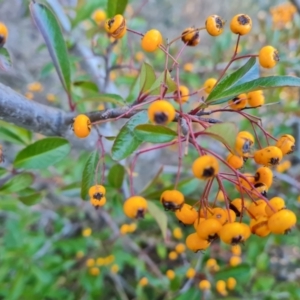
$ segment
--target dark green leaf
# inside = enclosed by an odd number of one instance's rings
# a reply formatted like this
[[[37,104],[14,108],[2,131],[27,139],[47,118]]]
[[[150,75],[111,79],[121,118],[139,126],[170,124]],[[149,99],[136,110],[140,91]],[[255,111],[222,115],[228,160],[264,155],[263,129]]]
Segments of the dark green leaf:
[[[8,173],[8,172],[5,168],[1,167],[0,168],[0,177],[4,176],[3,175]]]
[[[85,98],[79,101],[77,101],[77,104],[81,103],[90,102],[97,102],[112,103],[118,106],[124,106],[125,104],[123,99],[121,96],[114,94],[99,94],[99,95],[91,97]]]
[[[154,202],[148,201],[148,210],[150,214],[155,219],[158,224],[158,225],[160,228],[164,239],[166,238],[167,230],[167,217],[166,213],[155,204],[153,203]]]
[[[15,168],[34,169],[43,169],[48,167],[60,161],[67,156],[70,151],[70,147],[69,143],[66,139],[62,138],[54,137],[50,137],[38,141],[28,146],[19,152],[16,157],[14,163]]]
[[[204,132],[204,133],[208,133],[213,138],[219,141],[225,145],[230,149],[233,154],[234,152],[235,146],[235,142],[238,131],[238,129],[235,123],[227,122],[225,123],[215,124],[207,128]]]
[[[114,166],[110,168],[107,179],[111,186],[117,189],[121,188],[123,181],[125,173],[125,170],[123,166],[119,164],[115,164]]]
[[[142,111],[133,116],[122,128],[119,132],[116,138],[112,147],[112,158],[115,160],[120,160],[125,158],[134,152],[139,146],[142,142],[139,138],[135,136],[134,132],[134,128],[138,125],[144,123],[148,120],[147,112],[146,111]]]
[[[95,173],[96,169],[99,159],[99,153],[97,150],[92,152],[88,158],[83,171],[81,185],[81,197],[83,200],[87,200],[88,192],[89,188],[94,184],[95,180]]]
[[[257,90],[262,90],[271,88],[286,87],[300,87],[300,78],[292,76],[272,76],[260,78],[235,86],[224,91],[220,93],[209,102],[210,104],[214,104],[216,100],[230,97],[234,97],[242,93],[246,93]]]
[[[22,173],[16,175],[11,179],[5,183],[1,188],[0,186],[0,192],[7,193],[14,193],[22,190],[26,188],[32,184],[34,180],[34,178],[32,174],[26,173]]]
[[[59,24],[56,18],[52,12],[48,7],[43,4],[31,1],[30,8],[31,14],[36,25],[42,34],[55,67],[61,82],[66,91],[70,93],[71,88],[70,69],[69,55],[68,57],[67,48]]]
[[[169,142],[173,140],[177,137],[177,133],[171,129],[167,127],[159,125],[147,124],[142,124],[135,127],[134,132],[137,137],[144,142],[157,143],[164,143]]]
[[[94,82],[88,81],[76,81],[72,83],[74,84],[73,85],[77,87],[80,87],[81,89],[95,92],[98,92],[98,87]]]
[[[12,63],[10,55],[7,49],[3,47],[4,48],[0,48],[0,69],[4,70],[2,71],[7,71],[12,67]]]
[[[140,74],[140,91],[141,89],[142,93],[145,93],[149,92],[156,79],[155,71],[154,70],[152,66],[147,63],[143,63]]]
[[[39,203],[37,202],[41,202],[43,198],[43,194],[41,193],[35,193],[30,195],[24,196],[19,196],[19,198],[18,199],[24,204],[28,206],[29,206]]]
[[[112,17],[116,15],[117,14],[123,14],[126,8],[128,1],[129,0],[108,0],[107,3],[107,13],[108,17]]]
[[[245,282],[247,282],[249,279],[251,275],[250,270],[251,272],[251,269],[249,265],[245,263],[243,263],[235,267],[227,267],[221,270],[215,274],[215,280],[218,280],[226,278],[233,277],[240,281]]]
[[[160,74],[149,90],[150,94],[153,95],[158,95],[160,92],[161,85],[163,84],[165,77],[165,72],[161,73],[163,74]],[[168,88],[167,93],[171,93],[175,91],[177,88],[177,86],[173,79],[172,79],[170,74],[167,70],[166,77],[166,83],[165,81],[167,88]]]
[[[207,98],[206,103],[207,103],[211,102],[208,100],[213,99],[215,99],[222,91],[226,90],[235,84],[240,79],[246,75],[254,66],[256,62],[256,58],[253,57],[249,59],[247,63],[240,68],[233,72],[233,73],[226,76],[222,78],[222,80],[216,85]]]

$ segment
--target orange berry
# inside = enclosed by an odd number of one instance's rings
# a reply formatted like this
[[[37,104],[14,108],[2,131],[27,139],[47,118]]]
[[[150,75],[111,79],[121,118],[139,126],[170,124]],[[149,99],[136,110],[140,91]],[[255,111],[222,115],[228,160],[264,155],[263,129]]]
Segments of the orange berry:
[[[226,160],[229,165],[233,168],[235,169],[239,169],[243,167],[244,163],[244,161],[242,157],[235,155],[231,153],[227,156]]]
[[[202,222],[201,221],[201,226],[198,226],[197,229],[197,233],[200,239],[208,240],[210,242],[214,240],[217,236],[218,232],[221,230],[222,226],[222,224],[216,219],[212,219],[214,218],[210,219],[207,219]]]
[[[186,245],[188,249],[196,253],[196,252],[204,250],[208,248],[210,244],[207,240],[201,239],[199,237],[197,233],[196,232],[187,236],[186,241]]]
[[[118,14],[113,17],[114,18],[108,19],[105,23],[105,29],[109,35],[116,39],[118,39],[122,38],[125,34],[127,30],[126,27],[126,21],[124,17],[122,15]]]
[[[139,282],[138,285],[142,287],[149,285],[147,284],[149,283],[147,278],[146,277],[142,277]]]
[[[295,213],[290,210],[286,209],[283,209],[273,214],[268,220],[268,226],[271,232],[275,234],[284,234],[288,232],[296,225],[297,219]]]
[[[144,35],[141,41],[141,46],[144,51],[149,52],[153,52],[158,49],[161,44],[163,43],[163,39],[161,34],[158,30],[154,29],[151,29]]]
[[[193,27],[188,27],[190,28],[187,28],[182,32],[181,39],[187,46],[196,46],[200,41],[199,30],[197,30]]]
[[[218,161],[214,156],[208,155],[203,155],[195,160],[192,166],[192,170],[195,177],[201,179],[205,180],[206,179],[210,179],[217,175],[219,171],[219,166]]]
[[[214,78],[210,78],[206,80],[204,84],[204,91],[208,94],[212,91],[217,82],[218,81]]]
[[[266,214],[265,209],[267,204],[265,203],[267,202],[262,199],[260,199],[253,202],[251,203],[247,209],[249,213],[249,215],[252,219],[253,217],[255,218],[261,215],[262,216],[266,216]]]
[[[229,261],[229,265],[233,267],[237,266],[237,265],[241,264],[242,260],[243,259],[239,256],[232,256]]]
[[[259,50],[259,61],[260,65],[264,68],[272,68],[276,65],[279,60],[279,54],[277,50],[273,47],[269,45],[270,46],[265,46]]]
[[[125,201],[123,205],[123,209],[126,216],[130,218],[143,218],[145,213],[147,209],[147,203],[146,199],[140,196],[132,196]]]
[[[231,277],[230,276],[227,280],[226,284],[228,289],[230,290],[234,290],[236,286],[237,282],[235,278]]]
[[[273,197],[269,202],[270,206],[266,205],[265,210],[267,216],[269,217],[271,216],[276,212],[286,208],[285,206],[285,202],[282,198],[278,197]]]
[[[74,118],[73,126],[73,130],[75,135],[80,138],[84,138],[88,136],[90,134],[91,128],[91,122],[88,116],[84,115],[85,114],[80,114]]]
[[[256,90],[258,91],[253,91],[248,93],[247,95],[248,103],[251,107],[258,107],[263,105],[265,101],[265,99],[262,90]]]
[[[177,244],[175,247],[175,251],[179,254],[181,254],[185,252],[186,248],[185,244],[181,243]]]
[[[225,22],[217,15],[211,15],[206,19],[205,26],[208,33],[212,36],[216,36],[220,35],[223,31]]]
[[[242,131],[240,132],[239,132],[236,138],[235,145],[235,150],[238,155],[244,157],[248,157],[251,150],[251,148],[254,144],[255,141],[253,135],[250,133],[246,131]]]
[[[295,144],[295,140],[293,136],[287,134],[282,136],[281,136],[276,143],[276,148],[277,146],[280,150],[281,149],[283,155],[289,154],[294,152]]]
[[[209,281],[207,280],[201,280],[199,283],[199,289],[205,291],[205,290],[209,290],[211,287],[211,285]]]
[[[178,210],[175,211],[175,215],[177,219],[181,222],[186,225],[190,225],[194,223],[198,216],[198,213],[191,205],[184,203],[182,207]]]
[[[180,227],[176,227],[173,231],[173,236],[177,239],[181,239],[183,236],[182,231]]]
[[[255,183],[261,183],[265,184],[268,188],[270,188],[273,182],[273,173],[271,169],[267,167],[261,167],[257,169],[256,173],[254,179],[255,177]]]
[[[218,234],[220,238],[224,243],[233,245],[238,244],[248,239],[251,233],[249,228],[250,227],[245,224],[237,222],[231,222],[233,223],[228,223],[224,225]]]
[[[175,260],[179,257],[178,256],[177,252],[173,251],[171,251],[168,256],[170,260]]]
[[[238,14],[232,18],[230,25],[230,28],[233,33],[241,35],[245,35],[250,32],[250,31],[252,27],[252,21],[250,17],[248,15],[244,14]]]
[[[166,275],[167,276],[169,280],[173,280],[174,279],[176,275],[174,271],[172,270],[167,270]]]
[[[264,237],[270,234],[270,231],[268,227],[268,218],[265,216],[260,215],[255,219],[251,219],[250,224],[250,228],[252,233],[257,235],[261,237]]]
[[[171,210],[171,211],[175,211],[181,208],[184,203],[184,196],[180,191],[176,190],[167,190],[163,192],[160,198],[160,202],[162,203],[166,211]]]
[[[177,90],[173,93],[174,99],[176,102],[181,103],[179,102],[183,103],[187,102],[189,98],[189,90],[186,86],[182,85],[179,88],[179,90]],[[180,93],[180,98],[179,96]]]
[[[239,95],[228,102],[230,108],[234,110],[240,110],[246,107],[247,103],[247,95],[245,94],[241,94]]]
[[[242,252],[241,250],[241,246],[237,244],[238,245],[235,245],[231,246],[231,250],[232,254],[236,256],[240,256]]]
[[[186,272],[186,277],[190,279],[195,277],[196,273],[196,270],[193,268],[189,268]]]
[[[176,111],[171,103],[165,100],[157,100],[153,102],[149,106],[148,110],[148,114],[149,120],[153,123],[161,125],[165,125],[173,121],[176,115]]]
[[[8,30],[5,24],[1,22],[0,23],[0,48],[3,47],[6,42],[8,35]]]
[[[268,166],[273,166],[279,164],[282,158],[282,150],[275,146],[269,146],[255,152],[254,155],[254,159],[256,163],[261,165]]]
[[[105,11],[101,9],[98,9],[94,11],[92,15],[92,19],[94,20],[97,25],[101,25],[105,20],[106,19],[106,15]]]
[[[226,296],[228,293],[226,289],[226,282],[223,280],[218,280],[216,283],[216,288],[217,292],[223,296]]]

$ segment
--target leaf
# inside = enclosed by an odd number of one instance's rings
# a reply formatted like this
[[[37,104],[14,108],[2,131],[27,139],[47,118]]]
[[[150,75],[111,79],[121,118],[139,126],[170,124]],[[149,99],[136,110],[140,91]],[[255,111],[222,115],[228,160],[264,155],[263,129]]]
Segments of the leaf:
[[[216,100],[225,98],[229,97],[233,97],[242,93],[247,93],[252,91],[272,88],[285,87],[289,86],[292,87],[300,87],[300,78],[292,76],[270,76],[268,77],[264,77],[260,78],[234,86],[222,92],[216,96],[214,98],[209,104],[213,104]]]
[[[166,213],[155,204],[153,202],[149,201],[148,202],[148,210],[151,216],[155,219],[158,224],[158,225],[160,228],[164,239],[166,238],[167,230],[167,217]]]
[[[88,192],[89,188],[93,185],[95,177],[95,172],[99,159],[99,152],[95,150],[90,155],[87,160],[82,174],[81,189],[81,197],[83,200],[87,200]]]
[[[122,127],[113,143],[112,150],[112,158],[115,160],[120,160],[125,158],[134,152],[139,146],[142,142],[134,133],[134,128],[138,125],[144,123],[148,120],[147,111],[142,111],[133,116],[126,124]]]
[[[173,140],[177,137],[177,133],[171,129],[167,127],[159,125],[147,124],[143,124],[136,126],[134,130],[135,135],[142,141],[144,142],[157,143],[164,143],[169,142]]]
[[[251,269],[249,265],[245,263],[243,263],[235,267],[227,267],[223,269],[222,269],[215,274],[215,279],[216,281],[222,279],[232,277],[237,278],[239,281],[246,282],[248,281],[251,275]]]
[[[80,88],[84,90],[92,91],[98,93],[98,87],[94,82],[81,80],[82,81],[77,81],[73,82],[73,85]]]
[[[140,74],[140,89],[142,93],[147,93],[151,88],[156,79],[155,71],[151,65],[147,63],[143,63]]]
[[[33,194],[25,196],[19,196],[18,200],[22,202],[24,204],[28,206],[30,206],[38,203],[42,201],[43,197],[43,194],[38,192]]]
[[[50,137],[38,141],[28,146],[19,152],[16,157],[14,163],[15,168],[34,169],[43,169],[48,167],[60,161],[67,156],[70,151],[70,147],[69,143],[66,139],[57,137]]]
[[[26,145],[30,142],[32,133],[27,130],[11,124],[4,122],[0,122],[0,140],[11,142],[17,144]]]
[[[63,86],[67,93],[70,94],[71,88],[71,78],[70,63],[66,45],[58,22],[56,18],[52,12],[48,7],[43,4],[31,1],[30,5],[30,9],[33,20],[43,36],[44,39],[58,75]]]
[[[162,165],[155,175],[146,185],[142,190],[140,193],[141,194],[146,194],[150,192],[151,190],[155,185],[155,184],[158,180],[160,175],[161,175],[163,171],[163,167]]]
[[[233,85],[240,79],[243,77],[252,69],[256,62],[256,58],[252,56],[247,62],[247,63],[240,68],[235,71],[231,74],[227,75],[227,76],[222,78],[222,79],[214,88],[209,95],[206,100],[206,104],[207,103],[211,102],[208,100],[212,99],[216,99],[214,98],[223,91],[229,88]]]
[[[204,132],[204,133],[208,133],[210,135],[215,139],[219,141],[228,147],[233,154],[234,152],[235,146],[235,142],[238,131],[238,129],[235,124],[236,123],[227,122],[225,123],[215,124],[207,128]]]
[[[97,96],[93,96],[91,97],[85,98],[79,101],[77,101],[77,104],[94,101],[112,103],[118,106],[123,106],[125,105],[124,101],[122,97],[116,94],[98,94]]]
[[[12,61],[9,53],[7,49],[3,47],[4,48],[0,48],[0,69],[2,69],[4,71],[8,71],[12,66]]]
[[[34,180],[34,178],[32,174],[28,173],[22,173],[15,175],[13,178],[8,181],[1,187],[0,188],[0,192],[9,193],[14,193],[22,190],[26,188],[32,184]]]
[[[110,168],[107,179],[111,186],[117,189],[119,189],[122,187],[123,179],[124,181],[125,170],[123,166],[119,164],[115,164],[112,168]]]
[[[161,86],[164,81],[165,77],[165,72],[161,73],[151,87],[149,91],[150,94],[153,95],[160,94],[160,90]],[[171,77],[170,73],[167,71],[166,81],[165,83],[167,87],[168,88],[167,93],[171,93],[175,91],[177,89],[177,85],[176,84]]]
[[[114,16],[117,14],[123,14],[126,8],[128,1],[129,0],[108,0],[107,3],[107,15],[109,18]]]

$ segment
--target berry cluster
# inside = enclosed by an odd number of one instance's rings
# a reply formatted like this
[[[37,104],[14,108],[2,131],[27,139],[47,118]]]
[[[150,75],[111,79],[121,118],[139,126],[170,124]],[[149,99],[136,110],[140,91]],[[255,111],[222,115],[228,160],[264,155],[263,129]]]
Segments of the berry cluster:
[[[267,132],[255,118],[243,111],[249,108],[258,108],[264,105],[265,99],[262,90],[257,90],[237,95],[227,102],[226,106],[214,112],[236,112],[250,121],[255,135],[247,131],[241,131],[237,133],[234,144],[232,148],[225,145],[229,152],[226,158],[209,149],[203,147],[197,142],[196,138],[202,135],[205,130],[211,126],[210,122],[197,117],[205,115],[204,111],[207,106],[199,106],[188,113],[183,112],[183,106],[192,96],[197,95],[199,91],[204,91],[208,95],[213,92],[232,62],[240,59],[253,57],[257,58],[261,67],[266,68],[273,68],[279,60],[278,51],[272,46],[268,45],[261,48],[258,54],[238,57],[237,52],[241,36],[248,34],[252,27],[252,20],[247,14],[240,14],[233,17],[230,23],[231,32],[238,36],[235,52],[228,66],[218,79],[212,78],[207,79],[201,89],[195,92],[190,92],[189,88],[180,84],[179,71],[176,76],[177,90],[169,95],[164,81],[161,86],[161,91],[159,95],[151,96],[145,92],[141,93],[135,104],[140,108],[146,104],[149,121],[155,125],[164,126],[177,124],[178,135],[177,142],[180,149],[183,142],[188,142],[198,151],[199,157],[191,164],[192,174],[204,184],[204,191],[199,201],[192,205],[185,202],[185,197],[177,188],[177,183],[180,171],[180,165],[174,189],[166,190],[160,195],[160,201],[165,210],[173,212],[176,218],[185,226],[194,225],[194,232],[186,236],[186,247],[195,252],[208,248],[213,241],[218,238],[226,244],[237,245],[244,242],[253,234],[262,237],[272,234],[284,234],[289,232],[296,223],[296,217],[294,213],[286,208],[284,199],[277,197],[268,200],[268,194],[273,182],[273,176],[272,167],[277,166],[284,156],[293,152],[295,145],[295,140],[293,136],[286,134],[277,139]],[[121,15],[117,15],[110,19],[106,20],[104,27],[109,36],[115,39],[121,39],[128,32],[141,35],[141,48],[146,52],[153,52],[159,49],[166,54],[166,66],[169,59],[173,60],[173,67],[179,68],[178,59],[185,47],[196,47],[200,42],[200,31],[204,29],[210,35],[215,37],[223,33],[225,24],[221,17],[214,15],[207,17],[204,28],[189,27],[183,30],[180,36],[172,40],[165,47],[162,35],[157,29],[152,29],[144,34],[138,33],[127,27],[125,18]],[[139,195],[135,195],[131,186],[132,195],[123,203],[123,209],[126,216],[133,219],[144,217],[148,207],[147,200]],[[76,136],[83,139],[88,136],[91,130],[92,123],[87,115],[78,115],[74,120],[73,128]],[[104,187],[99,184],[90,188],[91,203],[96,207],[104,205],[106,201]],[[214,180],[218,183],[219,191],[224,197],[224,208],[208,201]],[[176,58],[172,57],[168,51],[170,46],[177,40],[181,40],[184,44],[182,49]],[[223,181],[228,182],[240,193],[240,197],[232,200],[224,187]],[[184,245],[180,244],[175,251],[170,252],[169,257],[172,261],[185,249]],[[258,165],[255,173],[244,173],[244,163]],[[266,139],[267,146],[263,147],[254,126],[261,130]],[[225,295],[226,287],[225,282],[217,282],[217,289]],[[182,134],[181,121],[186,121],[188,134]],[[122,234],[132,232],[125,223],[121,230]],[[197,123],[204,129],[195,133],[193,123]],[[103,21],[103,16],[93,15],[97,24]],[[203,280],[200,284],[200,289],[207,289],[207,285]],[[162,148],[172,144],[166,144],[153,149]],[[270,138],[276,141],[272,143],[268,142]],[[246,223],[245,218],[249,217],[250,221]],[[183,153],[179,152],[180,160]],[[233,280],[229,286],[234,286]],[[168,277],[172,277],[171,271]],[[172,103],[172,98],[176,103]]]

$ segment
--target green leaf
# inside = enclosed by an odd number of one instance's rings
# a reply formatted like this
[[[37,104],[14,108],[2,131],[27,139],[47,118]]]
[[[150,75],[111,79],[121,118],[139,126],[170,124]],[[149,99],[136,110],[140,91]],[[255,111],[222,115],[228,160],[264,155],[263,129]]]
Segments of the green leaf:
[[[16,175],[11,179],[5,183],[1,188],[0,186],[0,192],[9,193],[14,193],[22,190],[26,188],[32,184],[34,180],[34,178],[32,174],[28,173],[22,173]]]
[[[142,142],[134,133],[134,128],[138,125],[144,123],[148,120],[148,116],[146,111],[142,111],[133,116],[121,129],[118,134],[116,138],[112,147],[112,158],[115,160],[120,160],[126,158],[136,150]]]
[[[158,95],[160,92],[161,85],[164,81],[165,77],[165,72],[161,73],[156,80],[150,88],[149,93],[152,95]],[[177,86],[173,79],[172,79],[170,74],[167,70],[166,81],[165,83],[167,87],[168,88],[167,93],[171,93],[175,91],[177,88]]]
[[[177,133],[171,129],[167,127],[159,125],[147,124],[143,124],[136,126],[134,130],[135,135],[142,141],[144,142],[157,143],[164,143],[169,142],[173,140],[177,137]]]
[[[235,142],[238,131],[238,129],[235,123],[229,122],[224,122],[226,123],[215,124],[205,129],[204,133],[208,134],[215,139],[219,141],[229,148],[232,153],[234,153],[235,146]]]
[[[77,26],[80,22],[88,18],[92,15],[93,11],[99,8],[103,8],[105,4],[106,0],[96,0],[98,1],[92,0],[81,0],[77,1],[76,13],[76,17],[74,18],[72,22],[72,26],[73,28]]]
[[[160,228],[164,239],[166,238],[167,230],[167,217],[166,213],[155,204],[153,202],[149,201],[148,202],[148,210],[151,216],[155,219],[158,224],[158,225]]]
[[[30,9],[32,17],[36,25],[42,34],[55,67],[61,82],[66,92],[70,94],[71,86],[70,63],[66,45],[62,34],[60,26],[56,18],[52,12],[48,7],[43,4],[31,1],[30,5]]]
[[[32,134],[27,130],[11,124],[4,122],[0,121],[0,140],[11,142],[17,144],[23,145],[27,145],[30,142]]]
[[[30,206],[38,203],[42,201],[43,197],[43,194],[38,192],[30,195],[24,196],[19,196],[18,200],[22,202],[24,204],[28,206]]]
[[[114,166],[110,168],[107,179],[111,186],[117,189],[120,189],[124,180],[125,170],[123,166],[119,164],[115,164]]]
[[[251,269],[249,265],[245,263],[243,263],[235,267],[227,267],[223,269],[222,269],[215,274],[215,279],[216,281],[222,279],[232,277],[236,278],[238,280],[243,282],[247,282],[249,279],[251,275]]]
[[[8,71],[12,66],[12,61],[9,53],[7,49],[3,47],[4,48],[0,48],[0,69],[2,69],[4,71]]]
[[[88,102],[97,102],[112,103],[118,106],[124,106],[125,104],[123,99],[121,96],[114,94],[99,94],[96,96],[88,97],[76,102],[78,104]]]
[[[149,92],[156,79],[155,71],[151,65],[147,63],[143,63],[140,74],[140,89],[142,93],[146,93]]]
[[[16,157],[14,163],[15,168],[34,169],[43,169],[48,167],[60,161],[67,156],[70,151],[70,147],[69,143],[66,139],[62,138],[54,137],[50,137],[38,141],[28,146],[19,152]]]
[[[126,8],[128,1],[129,0],[108,0],[107,3],[107,16],[110,18],[116,15],[117,14],[123,14]]]
[[[213,99],[215,99],[222,91],[226,90],[235,84],[240,79],[246,75],[254,66],[256,63],[256,58],[253,57],[249,59],[247,63],[240,68],[233,72],[233,73],[226,76],[222,78],[222,79],[214,88],[209,95],[206,100],[206,104],[207,103],[211,102],[208,100]]]
[[[257,90],[262,90],[271,88],[288,87],[300,87],[300,78],[292,76],[271,76],[265,77],[260,78],[234,86],[222,92],[215,96],[213,100],[208,103],[213,104],[216,100],[230,97],[234,97],[242,93],[246,93]]]
[[[90,155],[87,160],[83,171],[81,185],[81,197],[83,200],[87,200],[88,192],[89,188],[92,186],[95,181],[95,172],[99,159],[99,152],[95,149]]]
[[[79,87],[84,90],[86,90],[96,92],[98,93],[98,86],[93,82],[89,81],[85,81],[81,80],[82,81],[77,81],[73,82],[73,85],[77,87]]]

